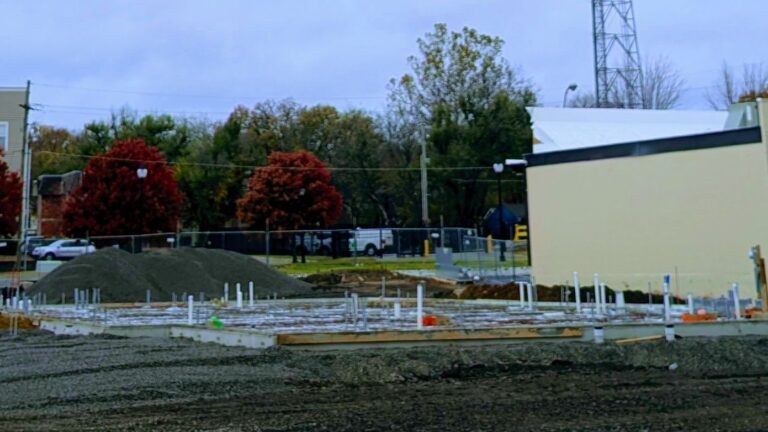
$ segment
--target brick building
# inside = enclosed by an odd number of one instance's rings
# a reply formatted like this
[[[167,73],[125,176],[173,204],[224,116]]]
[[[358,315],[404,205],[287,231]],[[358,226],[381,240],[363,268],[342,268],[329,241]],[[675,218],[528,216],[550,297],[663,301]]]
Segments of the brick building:
[[[73,191],[81,184],[82,176],[82,171],[73,171],[68,173],[59,175],[43,175],[38,178],[38,217],[37,219],[38,227],[37,231],[39,235],[46,237],[62,236],[63,232],[63,211],[66,200]]]

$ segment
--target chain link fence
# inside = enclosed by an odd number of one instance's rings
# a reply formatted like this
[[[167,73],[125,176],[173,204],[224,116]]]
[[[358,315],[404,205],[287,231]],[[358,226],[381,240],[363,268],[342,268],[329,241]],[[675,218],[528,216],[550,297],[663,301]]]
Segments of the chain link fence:
[[[140,235],[105,236],[92,236],[86,239],[98,249],[117,248],[130,253],[139,253],[181,247],[220,249],[244,254],[264,256],[267,263],[285,262],[285,257],[314,257],[321,256],[331,258],[358,257],[376,257],[388,259],[428,257],[436,262],[435,272],[438,276],[455,279],[490,281],[495,278],[525,280],[528,266],[527,241],[497,240],[479,236],[477,230],[470,228],[447,227],[443,228],[368,228],[319,230],[241,231],[237,230],[172,232]],[[15,254],[16,242],[9,239],[7,248]],[[11,270],[14,256],[8,256],[7,271]],[[283,257],[279,260],[270,261],[270,257]]]

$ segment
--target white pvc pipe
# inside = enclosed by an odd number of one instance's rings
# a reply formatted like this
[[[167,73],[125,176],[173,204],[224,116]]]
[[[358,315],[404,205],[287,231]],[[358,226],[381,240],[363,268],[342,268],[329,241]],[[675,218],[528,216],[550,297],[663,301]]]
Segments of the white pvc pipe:
[[[616,303],[616,307],[618,311],[623,313],[625,310],[625,305],[624,292],[622,291],[616,291],[615,294]]]
[[[358,294],[354,293],[352,293],[350,299],[351,297],[352,305],[352,309],[353,321],[356,326],[358,315]]]
[[[194,300],[194,296],[189,294],[188,299],[188,325],[193,325],[193,314]]]
[[[688,314],[692,315],[695,313],[694,308],[693,294],[689,293],[687,296],[687,302]]]
[[[581,313],[581,309],[580,288],[580,283],[579,279],[578,272],[573,272],[573,280],[575,291],[576,313]]]
[[[399,319],[401,315],[401,305],[399,300],[397,300],[394,304],[394,317],[395,319]]]
[[[238,281],[238,283],[236,283],[236,293],[240,293],[241,293],[241,285]],[[236,294],[236,298],[237,298],[237,294]],[[241,295],[242,298],[242,293]]]
[[[249,284],[249,306],[254,306],[254,286],[253,281],[250,281]]]
[[[598,344],[603,344],[604,342],[604,329],[601,327],[594,327],[593,331],[593,335],[595,343]]]
[[[525,283],[523,282],[519,282],[517,283],[519,290],[519,298],[520,308],[523,309],[525,308],[525,294],[524,289]]]
[[[228,282],[225,282],[224,285],[224,296],[223,301],[228,303],[229,301],[229,287]]]
[[[423,328],[423,305],[424,287],[422,284],[418,284],[417,287],[417,328]]]
[[[740,320],[741,316],[739,297],[739,287],[737,283],[733,283],[731,291],[734,304],[734,315],[736,320]]]
[[[670,299],[670,276],[665,274],[664,279],[663,291],[664,297],[664,312],[665,322],[669,322],[671,318]]]
[[[243,304],[243,300],[242,291],[238,290],[236,293],[236,307],[238,308],[242,308]]]
[[[593,277],[594,293],[594,307],[595,313],[599,313],[601,309],[600,302],[601,297],[600,292],[600,286],[598,273],[594,273]]]
[[[601,310],[603,314],[607,314],[607,305],[606,292],[606,288],[604,283],[600,283],[600,294],[601,298],[600,300],[601,306]]]
[[[667,342],[673,342],[675,339],[675,334],[674,325],[669,324],[665,326],[665,338]]]
[[[528,303],[528,307],[529,311],[534,309],[533,298],[533,287],[531,283],[527,283],[526,285],[527,289]]]

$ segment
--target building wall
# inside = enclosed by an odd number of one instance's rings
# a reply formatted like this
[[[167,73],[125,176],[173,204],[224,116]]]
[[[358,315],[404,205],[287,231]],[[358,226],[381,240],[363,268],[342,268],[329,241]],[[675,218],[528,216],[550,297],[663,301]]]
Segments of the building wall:
[[[732,282],[739,282],[744,297],[756,297],[752,263],[747,254],[751,246],[759,244],[768,256],[768,143],[755,143],[648,155],[534,166],[527,170],[530,212],[533,270],[537,283],[554,284],[571,280],[573,271],[579,271],[583,285],[591,285],[592,275],[596,272],[611,288],[647,290],[649,282],[654,290],[660,289],[663,274],[672,275],[673,293],[718,296],[725,292]],[[766,109],[761,111],[763,141],[766,136]]]
[[[46,237],[55,237],[63,235],[63,215],[66,202],[68,198],[77,188],[81,184],[82,174],[80,171],[74,171],[61,175],[44,175],[39,177],[38,182],[38,203],[37,234]]]
[[[8,148],[4,157],[11,171],[19,172],[21,168],[21,156],[23,140],[23,122],[24,110],[19,106],[25,103],[25,88],[16,88],[0,87],[0,122],[8,122]]]

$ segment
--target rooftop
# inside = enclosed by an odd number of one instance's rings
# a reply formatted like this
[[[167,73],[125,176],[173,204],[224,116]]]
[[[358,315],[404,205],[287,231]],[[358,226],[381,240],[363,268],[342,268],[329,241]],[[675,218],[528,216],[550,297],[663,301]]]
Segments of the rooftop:
[[[531,107],[527,108],[531,116],[534,140],[533,152],[538,153],[585,148],[613,144],[699,134],[724,130],[729,113],[725,111],[636,110],[608,108],[568,108]]]

